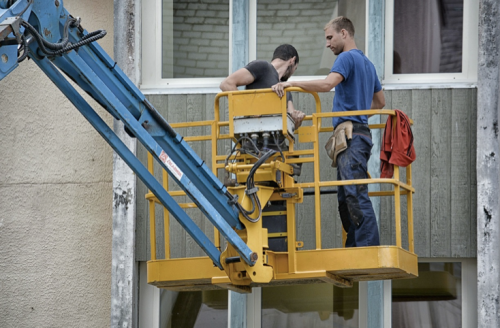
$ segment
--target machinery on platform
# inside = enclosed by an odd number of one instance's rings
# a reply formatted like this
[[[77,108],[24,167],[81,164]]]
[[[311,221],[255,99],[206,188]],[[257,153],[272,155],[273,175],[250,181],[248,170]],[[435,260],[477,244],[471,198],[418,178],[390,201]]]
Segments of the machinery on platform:
[[[104,36],[106,31],[86,32],[80,24],[80,20],[71,16],[63,6],[62,0],[0,0],[0,81],[27,58],[33,60],[132,169],[151,191],[146,197],[152,204],[159,203],[175,218],[208,256],[199,258],[171,259],[166,251],[165,259],[157,259],[155,250],[154,209],[151,214],[151,259],[148,263],[148,282],[158,287],[179,290],[223,288],[246,292],[254,285],[329,282],[341,287],[350,287],[353,281],[417,277],[417,258],[413,250],[411,165],[406,170],[406,182],[400,181],[397,167],[393,179],[373,179],[346,181],[319,181],[319,133],[331,133],[332,129],[321,128],[321,120],[340,113],[321,113],[319,98],[315,93],[316,112],[307,118],[312,124],[295,130],[286,110],[286,103],[269,90],[219,93],[216,98],[214,120],[207,123],[213,131],[206,139],[212,141],[213,155],[211,169],[189,146],[186,140],[174,130],[174,126],[166,121],[95,41]],[[395,186],[392,191],[374,192],[370,196],[395,196],[396,245],[372,247],[321,249],[321,226],[320,195],[326,188],[349,184],[366,184],[385,183]],[[77,84],[115,118],[123,122],[128,133],[144,145],[150,154],[149,171],[75,89],[62,73]],[[213,225],[216,231],[212,239],[206,235],[187,214],[171,193],[152,175],[153,159],[160,165]],[[301,250],[301,242],[296,240],[295,205],[302,203],[306,187],[313,190],[315,197],[316,250]],[[400,195],[407,196],[408,218],[408,250],[402,249]],[[300,163],[314,163],[314,181],[297,183],[294,178],[300,168]],[[266,217],[276,215],[287,231],[269,232]],[[233,141],[230,154],[217,154],[216,143],[221,140]],[[219,99],[228,97],[228,121],[220,120]],[[395,115],[389,110],[348,112],[344,115]],[[305,142],[314,145],[310,150],[294,150],[295,142]],[[224,184],[216,174],[221,168],[226,171]],[[222,251],[219,234],[226,240],[227,247]],[[286,90],[304,92],[298,87]],[[223,133],[222,128],[228,129],[228,133]],[[168,249],[168,237],[164,249]],[[371,128],[384,128],[380,125]]]

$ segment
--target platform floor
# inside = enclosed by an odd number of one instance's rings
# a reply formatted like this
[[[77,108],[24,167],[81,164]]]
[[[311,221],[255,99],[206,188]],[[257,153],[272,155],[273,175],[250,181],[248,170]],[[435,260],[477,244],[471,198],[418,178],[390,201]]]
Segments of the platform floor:
[[[187,291],[217,289],[228,289],[243,292],[250,291],[251,287],[318,283],[327,282],[339,287],[351,287],[353,282],[361,281],[414,278],[418,276],[418,260],[417,255],[395,246],[378,246],[372,247],[345,248],[316,250],[305,250],[295,252],[295,263],[289,261],[288,253],[268,252],[268,264],[274,268],[274,277],[268,284],[251,284],[247,286],[234,286],[225,273],[217,268],[208,257],[188,258],[148,261],[148,283],[158,287],[178,291]]]

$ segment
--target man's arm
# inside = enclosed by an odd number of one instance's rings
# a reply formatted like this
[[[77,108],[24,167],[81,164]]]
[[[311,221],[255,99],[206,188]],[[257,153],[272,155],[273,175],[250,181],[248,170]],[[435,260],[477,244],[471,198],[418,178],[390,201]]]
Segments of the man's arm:
[[[237,87],[240,86],[247,85],[251,83],[255,80],[254,76],[245,68],[241,68],[230,75],[220,83],[220,89],[223,91],[238,91]]]
[[[332,90],[336,86],[343,81],[344,77],[340,74],[336,72],[332,72],[324,79],[315,80],[309,81],[297,81],[281,82],[272,86],[273,91],[280,97],[283,97],[284,93],[283,89],[287,87],[299,87],[307,91],[322,92],[328,92]]]
[[[382,109],[384,106],[385,108],[385,97],[382,89],[378,92],[374,93],[371,106],[371,109]]]

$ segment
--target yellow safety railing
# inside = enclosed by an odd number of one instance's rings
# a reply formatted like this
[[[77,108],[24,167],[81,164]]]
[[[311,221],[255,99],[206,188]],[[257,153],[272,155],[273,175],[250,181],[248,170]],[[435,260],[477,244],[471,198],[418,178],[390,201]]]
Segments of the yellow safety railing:
[[[365,110],[350,112],[338,112],[322,113],[318,95],[312,92],[308,92],[315,98],[316,112],[306,116],[303,123],[311,121],[311,125],[304,125],[295,132],[296,137],[286,136],[291,144],[288,151],[283,151],[286,158],[286,163],[314,163],[314,176],[313,181],[295,183],[293,187],[306,188],[314,188],[315,225],[316,249],[321,250],[321,201],[320,192],[322,188],[364,184],[388,184],[393,186],[393,190],[368,192],[371,197],[394,196],[394,203],[396,239],[396,246],[402,248],[401,196],[406,196],[409,253],[414,253],[413,210],[413,195],[415,191],[412,184],[411,164],[406,167],[406,181],[401,181],[400,168],[395,165],[393,178],[382,178],[339,181],[320,181],[320,150],[324,146],[320,144],[320,135],[333,133],[333,127],[322,127],[322,120],[342,116],[377,115],[389,115],[396,121],[395,110]],[[232,118],[245,113],[240,108],[246,104],[236,104],[240,109],[234,109],[235,101],[232,97],[235,92],[224,92],[218,94],[215,99],[214,111],[214,120],[170,124],[173,128],[206,127],[210,128],[209,134],[196,136],[185,136],[184,140],[191,142],[206,141],[211,141],[212,158],[204,161],[212,163],[212,172],[218,176],[219,169],[223,169],[227,154],[217,154],[218,142],[230,140],[234,141],[232,133]],[[160,201],[149,191],[146,197],[149,203],[151,255],[151,260],[156,260],[156,220],[154,206]],[[283,116],[283,131],[286,131],[286,101],[277,97],[259,100],[269,107],[278,106],[280,112]],[[164,209],[165,259],[170,259],[169,218],[169,212]],[[295,245],[301,245],[301,241],[297,242],[295,238],[295,217],[287,216],[287,220],[293,221],[287,233],[288,243]],[[228,120],[222,122],[221,117],[220,99],[228,97]],[[313,143],[312,149],[293,150],[293,143]],[[270,89],[262,90],[239,91],[239,93],[270,94]],[[220,234],[214,229],[214,245],[220,248]],[[148,168],[150,172],[154,172],[152,155],[148,153]],[[166,173],[163,169],[163,186],[168,191],[168,178]],[[371,129],[385,129],[385,123],[369,125]],[[185,196],[184,191],[170,191],[170,196]],[[179,206],[186,208],[192,208],[197,206],[193,203],[183,203]],[[299,88],[289,88],[285,91],[300,92],[307,92]],[[265,113],[264,109],[261,113],[252,111],[251,115],[260,115]],[[246,162],[245,155],[243,155],[243,163],[251,163],[250,161]],[[230,133],[224,133],[222,129],[227,129]],[[293,258],[288,260],[293,262]]]
[[[394,110],[362,110],[358,111],[353,111],[312,114],[312,120],[315,133],[316,138],[314,144],[314,173],[315,177],[313,183],[299,183],[298,185],[302,187],[314,187],[316,195],[320,195],[320,187],[335,187],[349,185],[372,184],[391,184],[395,188],[391,191],[373,191],[368,193],[370,197],[383,196],[394,196],[395,212],[396,242],[396,246],[402,247],[401,214],[401,196],[405,195],[407,199],[408,240],[409,252],[414,253],[413,211],[413,194],[415,191],[412,184],[411,164],[406,167],[406,182],[400,181],[400,167],[394,164],[394,178],[374,178],[354,180],[334,181],[319,181],[319,174],[320,167],[319,158],[319,134],[324,132],[329,133],[333,133],[333,128],[321,128],[321,119],[346,116],[379,115],[387,115],[392,116],[394,128],[396,125],[396,115]],[[316,224],[316,248],[321,250],[321,210],[320,197],[315,197]],[[385,129],[385,123],[381,124],[369,124],[370,129]]]

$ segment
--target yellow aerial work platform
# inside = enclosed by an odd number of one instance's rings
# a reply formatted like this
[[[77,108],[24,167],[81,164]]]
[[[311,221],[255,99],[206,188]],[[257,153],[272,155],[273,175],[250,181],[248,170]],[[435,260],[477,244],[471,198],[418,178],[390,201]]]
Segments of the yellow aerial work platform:
[[[216,95],[214,120],[208,121],[171,124],[174,128],[207,126],[211,129],[210,135],[185,137],[186,142],[211,141],[212,153],[212,170],[216,175],[225,168],[226,182],[234,184],[227,188],[232,195],[237,195],[240,206],[252,213],[246,216],[240,214],[240,220],[246,228],[236,232],[259,257],[254,267],[238,260],[238,255],[230,244],[221,254],[224,271],[219,270],[208,257],[182,258],[170,258],[169,216],[165,211],[165,259],[156,258],[155,205],[158,201],[152,193],[145,195],[150,203],[150,225],[151,259],[148,263],[148,283],[163,288],[180,291],[224,288],[244,292],[250,291],[251,287],[326,282],[342,287],[350,287],[354,281],[413,278],[418,276],[417,256],[414,252],[412,196],[414,192],[412,185],[411,164],[406,169],[406,181],[401,181],[399,167],[395,166],[393,178],[340,181],[320,181],[320,151],[325,152],[320,140],[320,134],[331,136],[332,127],[322,127],[322,120],[338,116],[373,115],[390,115],[395,120],[394,110],[367,110],[352,112],[322,113],[318,94],[298,88],[288,88],[287,92],[305,92],[314,96],[316,112],[307,116],[302,127],[294,131],[293,122],[287,114],[285,97],[281,99],[270,89],[227,92]],[[371,197],[394,196],[394,206],[396,234],[396,245],[349,248],[321,249],[321,191],[327,188],[356,184],[387,184],[392,186],[392,190],[368,193]],[[301,250],[305,243],[296,239],[296,205],[303,202],[305,188],[314,188],[315,249]],[[284,138],[287,145],[268,158],[255,169],[258,159],[242,149],[244,142],[251,145],[266,143],[283,144]],[[296,163],[313,163],[314,177],[312,181],[297,183],[292,175]],[[262,226],[268,214],[286,216],[286,232],[270,232]],[[406,196],[408,236],[408,250],[402,248],[401,196]],[[217,142],[232,141],[235,151],[230,154],[217,154]],[[286,203],[286,209],[275,213],[267,213],[263,205],[276,201]],[[286,238],[286,249],[272,250],[269,246],[269,241],[277,237]],[[227,97],[227,121],[220,120],[224,110],[220,109],[219,101]],[[311,149],[294,150],[295,143],[313,144]],[[252,201],[246,184],[252,182],[257,199]],[[221,244],[219,232],[214,231],[213,241],[220,250]],[[153,158],[149,154],[148,163],[149,170],[153,172]],[[370,129],[385,129],[385,124],[370,125]],[[186,194],[180,191],[170,191],[171,196],[181,196]],[[325,162],[321,169],[331,171],[330,162]],[[168,180],[164,171],[164,186],[168,191]],[[185,208],[196,207],[193,203],[180,204]],[[262,207],[262,211],[255,211],[255,206]]]

